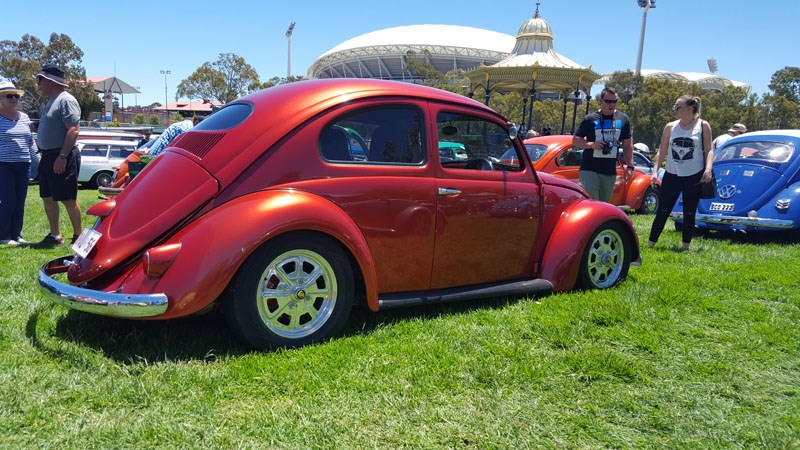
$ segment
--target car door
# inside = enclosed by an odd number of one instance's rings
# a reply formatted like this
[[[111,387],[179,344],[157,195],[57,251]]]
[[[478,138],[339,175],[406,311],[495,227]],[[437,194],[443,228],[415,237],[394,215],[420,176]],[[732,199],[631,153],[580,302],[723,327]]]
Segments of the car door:
[[[540,188],[531,166],[520,156],[523,151],[518,141],[510,141],[506,128],[494,119],[469,111],[450,110],[432,103],[432,115],[438,121],[429,140],[456,142],[464,145],[467,158],[455,160],[441,157],[439,152],[432,152],[433,163],[437,166],[437,204],[435,241],[431,288],[436,289],[531,277],[536,271],[536,243],[541,217]],[[513,149],[517,153],[516,164],[508,165],[501,163],[501,156]]]

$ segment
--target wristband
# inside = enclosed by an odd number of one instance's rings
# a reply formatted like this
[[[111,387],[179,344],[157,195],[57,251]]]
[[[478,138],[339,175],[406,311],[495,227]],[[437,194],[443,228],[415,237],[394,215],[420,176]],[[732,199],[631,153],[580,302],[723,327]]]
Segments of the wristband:
[[[67,155],[63,154],[60,154],[59,152],[58,158],[66,160],[67,159]]]

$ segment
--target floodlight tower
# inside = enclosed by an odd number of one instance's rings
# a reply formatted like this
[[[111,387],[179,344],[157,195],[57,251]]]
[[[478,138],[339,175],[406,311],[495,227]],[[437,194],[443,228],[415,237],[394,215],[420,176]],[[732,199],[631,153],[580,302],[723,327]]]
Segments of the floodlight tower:
[[[287,68],[287,81],[291,76],[291,39],[294,28],[296,24],[293,20],[287,30],[285,34],[287,41],[288,45]]]
[[[655,0],[637,0],[638,5],[643,9],[642,21],[640,34],[640,38],[635,72],[636,76],[640,75],[641,69],[641,64],[643,49],[644,38],[645,34],[647,13],[650,8],[655,8]]]

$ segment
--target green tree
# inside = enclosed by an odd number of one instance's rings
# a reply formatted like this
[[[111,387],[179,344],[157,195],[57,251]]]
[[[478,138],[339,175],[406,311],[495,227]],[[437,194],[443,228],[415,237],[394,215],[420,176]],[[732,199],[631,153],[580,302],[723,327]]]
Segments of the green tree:
[[[145,123],[145,119],[143,114],[136,114],[133,119],[133,124],[140,125],[146,124]]]
[[[215,62],[206,62],[186,79],[182,80],[178,85],[176,92],[176,99],[180,97],[189,98],[215,100],[224,103],[228,103],[248,93],[261,89],[262,87],[256,70],[241,57],[232,53],[221,53]]]
[[[149,123],[151,125],[162,125],[161,121],[160,120],[157,116],[153,115],[154,116],[150,116]]]
[[[773,73],[769,87],[773,92],[774,94],[782,96],[796,103],[800,103],[800,67],[793,67],[787,66]]]
[[[23,35],[21,41],[6,40],[0,41],[0,77],[10,80],[19,88],[25,90],[26,94],[22,102],[22,110],[29,113],[38,112],[44,107],[48,100],[40,91],[33,76],[38,72],[44,63],[54,63],[65,70],[65,77],[69,85],[68,90],[78,101],[84,116],[91,112],[102,108],[102,104],[91,83],[87,82],[85,70],[81,65],[83,52],[72,40],[67,34],[52,33],[46,45],[38,38],[28,34]]]

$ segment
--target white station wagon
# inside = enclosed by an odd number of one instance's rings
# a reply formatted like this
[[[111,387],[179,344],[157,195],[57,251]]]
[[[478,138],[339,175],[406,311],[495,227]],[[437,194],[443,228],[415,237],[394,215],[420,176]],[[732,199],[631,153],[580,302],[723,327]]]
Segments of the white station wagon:
[[[77,145],[81,155],[81,164],[77,182],[87,184],[94,188],[102,186],[108,186],[112,183],[115,170],[136,148],[136,142],[117,140],[78,140]]]

